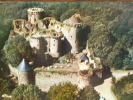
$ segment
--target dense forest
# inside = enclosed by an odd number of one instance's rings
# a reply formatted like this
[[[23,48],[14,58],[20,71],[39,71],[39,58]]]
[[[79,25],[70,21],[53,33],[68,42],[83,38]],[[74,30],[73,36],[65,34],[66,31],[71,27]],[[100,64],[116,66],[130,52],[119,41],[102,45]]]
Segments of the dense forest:
[[[75,13],[79,13],[83,22],[84,23],[82,27],[83,31],[82,30],[81,40],[83,40],[80,45],[80,50],[82,50],[86,45],[86,41],[84,40],[88,40],[89,47],[92,47],[94,51],[95,56],[100,57],[104,66],[108,66],[112,68],[119,69],[123,69],[123,70],[132,68],[133,61],[132,56],[133,58],[133,28],[132,30],[133,24],[133,3],[131,2],[9,2],[11,3],[6,2],[2,2],[0,5],[0,49],[1,51],[3,47],[5,43],[5,42],[8,38],[9,33],[12,28],[12,21],[15,19],[26,19],[27,21],[27,9],[32,7],[36,7],[43,8],[45,11],[45,16],[50,16],[55,17],[58,21],[62,21],[61,22],[70,17]],[[1,52],[0,56],[2,56]],[[0,66],[2,66],[1,62]]]

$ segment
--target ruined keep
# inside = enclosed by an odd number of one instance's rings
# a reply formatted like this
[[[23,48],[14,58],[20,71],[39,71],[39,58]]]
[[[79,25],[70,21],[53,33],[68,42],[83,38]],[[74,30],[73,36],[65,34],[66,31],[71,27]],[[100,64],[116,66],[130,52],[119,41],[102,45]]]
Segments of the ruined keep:
[[[23,19],[19,19],[13,20],[13,24],[14,28],[11,32],[9,37],[11,37],[18,34],[21,35],[23,35],[26,39],[30,41],[30,44],[36,56],[35,56],[38,61],[38,62],[40,65],[41,66],[46,65],[42,62],[41,61],[42,59],[46,61],[47,60],[45,54],[46,53],[53,57],[53,58],[57,58],[61,56],[62,52],[65,53],[71,52],[72,53],[78,53],[78,38],[79,30],[81,30],[82,23],[80,19],[80,15],[78,14],[73,15],[72,17],[66,20],[62,23],[56,20],[52,17],[45,17],[44,19],[44,9],[40,8],[30,8],[27,10],[28,14],[28,21],[27,21]],[[41,55],[43,57],[38,57]]]

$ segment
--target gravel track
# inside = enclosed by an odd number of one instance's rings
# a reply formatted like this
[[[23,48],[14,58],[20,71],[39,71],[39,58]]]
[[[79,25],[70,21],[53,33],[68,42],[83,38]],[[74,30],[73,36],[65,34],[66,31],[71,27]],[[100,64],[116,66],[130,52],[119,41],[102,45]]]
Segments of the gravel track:
[[[112,92],[111,89],[111,84],[112,86],[111,81],[111,77],[106,79],[105,79],[103,84],[99,85],[93,88],[99,93],[100,93],[100,96],[105,98],[105,100],[116,100],[116,98]],[[133,70],[127,71],[116,70],[112,70],[112,72],[111,70],[113,77],[114,75],[117,80],[124,76],[127,76],[129,71],[131,75],[132,73],[133,75]],[[104,99],[99,99],[102,100]]]

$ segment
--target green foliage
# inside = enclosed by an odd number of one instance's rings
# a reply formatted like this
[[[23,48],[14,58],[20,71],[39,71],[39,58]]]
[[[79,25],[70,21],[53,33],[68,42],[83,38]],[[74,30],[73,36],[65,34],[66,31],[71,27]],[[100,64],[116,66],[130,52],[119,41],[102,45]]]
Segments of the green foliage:
[[[53,75],[53,73],[57,73],[61,75],[65,75],[69,74],[69,72],[61,71],[48,71],[51,72]]]
[[[19,86],[13,90],[13,91],[11,95],[13,100],[45,100],[43,99],[42,98],[42,92],[37,86],[31,85],[21,85]]]
[[[29,42],[27,41],[26,40],[23,36],[18,35],[14,37],[7,41],[7,42],[4,49],[5,56],[7,60],[7,62],[11,64],[13,66],[17,67],[18,65],[22,60],[24,58],[28,60],[30,60],[32,56],[32,52]]]
[[[60,17],[61,21],[62,22],[67,19],[69,18],[77,12],[77,10],[73,9],[69,9],[68,11],[61,15],[63,16]]]
[[[0,78],[4,77],[3,76],[2,71],[3,67],[2,54],[0,51]]]
[[[66,54],[58,59],[59,62],[62,63],[67,63],[71,61],[72,59],[72,54],[68,53],[69,54]]]
[[[7,94],[10,95],[12,91],[15,87],[15,85],[11,82],[5,79],[0,78],[0,96],[0,100],[2,100],[2,97],[1,97],[3,94]]]
[[[83,24],[82,29],[79,29],[79,31],[77,35],[77,39],[79,43],[79,51],[82,51],[85,47],[86,49],[86,42],[88,39],[88,35],[90,32],[91,31],[90,26],[86,25],[85,27]]]
[[[59,85],[55,85],[51,87],[47,95],[47,99],[50,100],[76,100],[77,97],[76,96],[77,91],[78,93],[77,86],[70,83],[60,83]]]
[[[9,25],[0,25],[0,41],[1,45],[0,46],[0,51],[2,49],[4,45],[6,40],[7,40],[9,33],[11,29],[11,24],[9,22]]]
[[[1,51],[0,54],[0,78],[3,78],[8,74],[7,69],[8,69],[5,63],[6,62],[3,51]]]
[[[110,53],[108,60],[110,64],[110,67],[114,67],[116,69],[121,69],[122,65],[123,58],[122,55],[116,52],[111,52],[113,53]]]
[[[26,86],[25,85],[21,85],[17,87],[13,90],[13,91],[11,95],[12,95],[12,99],[15,100],[23,100],[23,93],[26,88]]]
[[[60,63],[66,63],[66,59],[65,56],[60,57],[58,60]]]
[[[87,86],[82,90],[80,91],[79,96],[80,100],[99,100],[100,98],[99,94],[95,91],[97,90],[93,90],[95,89],[90,85],[88,86]]]
[[[112,77],[112,81],[111,82],[114,86],[116,82],[116,79],[113,75]]]
[[[129,76],[126,76],[122,78],[118,81],[116,82],[118,83],[114,83],[112,86],[112,90],[116,96],[118,100],[132,100],[133,96],[133,87],[132,89],[133,85],[133,79],[132,81],[133,77],[132,75],[127,75]]]
[[[128,51],[126,51],[123,49],[122,49],[118,52],[112,52],[108,55],[108,59],[107,59],[109,63],[110,67],[112,67],[116,69],[122,69],[126,70],[126,69],[130,68],[131,64],[130,63],[130,58],[126,55],[128,55]]]
[[[31,100],[42,100],[41,97],[41,92],[42,94],[41,90],[37,87],[32,85],[30,85],[24,90],[23,94],[24,98]]]

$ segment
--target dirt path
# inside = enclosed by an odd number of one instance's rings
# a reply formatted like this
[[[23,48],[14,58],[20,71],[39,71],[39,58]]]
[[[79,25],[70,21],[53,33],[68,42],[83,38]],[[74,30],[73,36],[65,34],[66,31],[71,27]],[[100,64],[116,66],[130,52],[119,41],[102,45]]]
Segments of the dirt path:
[[[111,82],[111,78],[107,78],[109,79],[105,79],[103,84],[99,85],[95,87],[94,87],[96,91],[100,93],[100,96],[106,98],[105,100],[116,100],[115,97],[111,91],[111,84],[112,86]],[[112,70],[112,75],[116,77],[116,79],[118,79],[124,76],[128,75],[128,73],[129,71],[124,71],[116,70]],[[133,70],[129,72],[131,73],[129,74],[133,74]],[[101,98],[100,100],[102,100]]]

